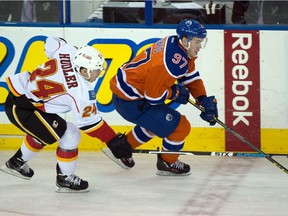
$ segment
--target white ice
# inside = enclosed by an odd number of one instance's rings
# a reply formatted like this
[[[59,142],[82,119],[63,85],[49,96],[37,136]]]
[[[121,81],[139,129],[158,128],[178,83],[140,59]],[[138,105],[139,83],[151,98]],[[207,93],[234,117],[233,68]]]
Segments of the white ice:
[[[85,193],[61,194],[54,192],[56,175],[55,166],[55,151],[43,151],[35,158],[29,162],[30,167],[34,169],[35,174],[31,180],[25,180],[0,172],[0,216],[93,216],[173,216],[288,216],[288,175],[270,162],[264,158],[254,158],[199,156],[180,156],[181,160],[190,164],[192,171],[190,176],[165,177],[156,175],[156,155],[144,154],[133,154],[136,163],[135,167],[128,171],[121,168],[100,152],[80,152],[76,174],[89,182],[91,192]],[[16,151],[0,151],[0,162],[2,166]],[[288,159],[284,157],[277,157],[277,161],[286,166]]]

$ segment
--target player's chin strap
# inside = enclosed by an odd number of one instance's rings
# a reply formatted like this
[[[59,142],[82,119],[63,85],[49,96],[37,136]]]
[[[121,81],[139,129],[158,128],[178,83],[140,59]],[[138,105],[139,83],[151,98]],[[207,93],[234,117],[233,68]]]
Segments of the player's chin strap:
[[[179,40],[181,45],[182,45],[182,46],[186,51],[187,54],[190,59],[191,59],[191,57],[188,52],[189,49],[191,45],[190,42],[191,42],[191,38],[189,41],[187,37],[188,45],[188,47],[185,47],[183,44],[182,39]]]
[[[91,73],[89,71],[88,73],[88,77],[85,77],[85,76],[81,74],[81,66],[78,72],[78,69],[75,67],[74,69],[88,82],[92,82],[90,80]]]
[[[85,77],[83,76],[87,82],[93,83],[94,81],[89,80],[91,79],[91,75],[93,71],[94,70],[88,69],[87,68],[88,72],[87,75],[88,73],[88,77]]]
[[[287,174],[288,174],[288,170],[283,166],[279,163],[270,157],[273,156],[268,154],[267,154],[262,151],[253,144],[246,139],[238,133],[232,129],[224,123],[217,118],[215,116],[214,119],[217,123],[223,127],[233,135],[237,138],[243,142],[247,144],[257,152],[264,155],[269,161],[279,168]],[[202,112],[204,112],[204,109],[195,102],[192,100],[190,99],[187,101]]]

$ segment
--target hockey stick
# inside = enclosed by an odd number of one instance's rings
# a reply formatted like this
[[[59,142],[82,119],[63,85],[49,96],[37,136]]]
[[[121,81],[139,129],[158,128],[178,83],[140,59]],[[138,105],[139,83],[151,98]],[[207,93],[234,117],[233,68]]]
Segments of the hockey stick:
[[[212,152],[194,151],[178,151],[162,150],[156,149],[158,150],[144,149],[134,149],[133,152],[134,153],[154,154],[171,154],[186,155],[205,156],[213,156],[232,157],[254,157],[252,158],[259,157],[265,157],[265,154],[260,153],[256,153],[230,152]],[[288,154],[268,154],[271,156],[281,156],[288,157]]]
[[[233,135],[243,142],[250,146],[252,148],[257,152],[264,155],[265,159],[266,158],[272,163],[283,171],[287,174],[288,174],[288,170],[283,166],[271,157],[273,156],[268,154],[267,154],[262,151],[253,144],[246,139],[238,133],[221,121],[218,118],[214,117],[214,120],[220,125],[228,131]],[[195,102],[190,99],[189,100],[188,102],[198,109],[202,112],[204,112],[204,109],[201,107]]]

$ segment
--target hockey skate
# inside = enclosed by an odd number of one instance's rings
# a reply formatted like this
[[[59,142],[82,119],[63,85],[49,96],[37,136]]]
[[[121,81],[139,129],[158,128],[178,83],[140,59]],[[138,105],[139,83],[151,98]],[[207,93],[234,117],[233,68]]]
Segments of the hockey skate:
[[[4,166],[1,167],[0,170],[9,174],[23,179],[30,180],[34,174],[34,171],[28,166],[27,162],[23,161],[21,158],[15,157],[13,157],[7,161]]]
[[[56,167],[57,171],[56,184],[56,189],[55,191],[59,193],[80,193],[87,192],[90,190],[88,189],[89,185],[88,182],[82,179],[75,175],[70,175],[68,176],[64,174],[62,174],[58,165],[58,163]]]
[[[102,149],[102,151],[106,156],[117,164],[124,169],[128,170],[134,166],[135,164],[135,163],[132,157],[128,158],[123,158],[119,159],[115,157],[109,148],[106,148]]]
[[[156,173],[157,175],[164,176],[183,176],[190,175],[190,166],[178,160],[177,161],[173,163],[169,163],[165,161],[161,158],[160,154],[158,154],[157,163],[157,167],[158,171]]]

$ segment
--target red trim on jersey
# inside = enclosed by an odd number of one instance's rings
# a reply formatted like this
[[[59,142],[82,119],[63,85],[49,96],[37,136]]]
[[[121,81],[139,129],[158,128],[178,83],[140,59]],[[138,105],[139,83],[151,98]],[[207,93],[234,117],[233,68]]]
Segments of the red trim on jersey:
[[[47,102],[51,101],[56,98],[59,97],[64,96],[62,95],[67,95],[71,97],[74,102],[76,108],[78,112],[79,113],[80,113],[77,103],[74,97],[71,95],[67,93],[57,96],[55,96],[55,97],[51,99],[46,101]]]
[[[58,40],[58,48],[54,51],[56,52],[59,48],[60,50],[61,44]]]
[[[44,104],[41,104],[33,103],[34,107],[35,107],[43,112],[47,112],[45,110]]]

